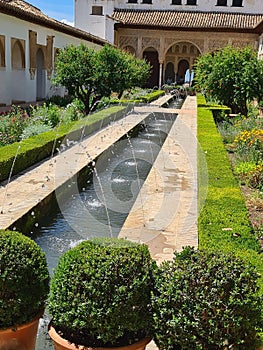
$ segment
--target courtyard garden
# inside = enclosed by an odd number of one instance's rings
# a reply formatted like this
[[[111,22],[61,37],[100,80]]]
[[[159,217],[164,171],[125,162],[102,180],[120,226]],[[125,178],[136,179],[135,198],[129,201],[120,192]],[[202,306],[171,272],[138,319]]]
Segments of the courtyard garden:
[[[2,328],[18,329],[22,322],[28,322],[43,310],[45,302],[53,318],[49,330],[51,337],[64,344],[65,349],[133,345],[139,342],[142,350],[152,338],[161,350],[258,350],[262,344],[262,334],[263,256],[262,252],[263,196],[263,120],[259,114],[259,104],[262,99],[262,92],[259,88],[263,78],[262,64],[253,66],[248,58],[255,59],[249,48],[237,53],[227,48],[218,57],[210,55],[201,58],[197,65],[196,89],[201,93],[197,96],[198,140],[204,154],[206,164],[198,163],[198,198],[200,205],[198,224],[198,250],[186,246],[180,253],[175,253],[173,260],[157,266],[145,245],[121,239],[99,239],[83,241],[62,255],[50,283],[44,256],[29,238],[25,239],[22,234],[6,231],[0,231],[0,320]],[[69,132],[73,140],[97,130],[95,126],[120,118],[128,111],[129,103],[146,103],[162,95],[163,91],[146,91],[135,87],[138,83],[130,69],[136,65],[137,79],[139,70],[146,79],[148,67],[108,48],[98,54],[82,46],[77,49],[72,47],[61,53],[57,66],[57,82],[67,87],[72,98],[66,101],[57,97],[41,106],[25,110],[15,107],[10,113],[0,116],[0,170],[1,180],[7,179],[13,164],[14,174],[53,154]],[[255,72],[255,90],[247,84],[244,93],[243,80],[235,81],[237,74],[231,76],[231,68],[226,75],[226,64],[221,58],[232,59],[236,68],[237,58],[244,72],[251,73],[252,65]],[[20,321],[20,311],[30,309],[30,291],[24,298],[25,287],[30,284],[24,276],[35,276],[39,268],[34,257],[34,251],[42,271],[34,284],[35,309]],[[109,65],[108,74],[100,75],[101,62]],[[122,85],[114,75],[115,70],[120,70],[118,77],[126,75]],[[203,165],[207,167],[208,179],[202,179]],[[77,72],[80,66],[85,68],[87,72]],[[222,67],[226,82],[219,73]],[[0,343],[4,341],[0,330]],[[229,84],[233,87],[226,91]],[[243,67],[248,60],[248,67]],[[83,131],[83,124],[88,132]]]

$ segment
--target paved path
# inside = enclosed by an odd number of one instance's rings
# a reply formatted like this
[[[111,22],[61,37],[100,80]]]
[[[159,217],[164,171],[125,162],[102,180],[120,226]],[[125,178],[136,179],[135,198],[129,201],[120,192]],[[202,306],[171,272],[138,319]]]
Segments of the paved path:
[[[152,255],[159,264],[164,260],[172,259],[174,251],[179,251],[186,245],[197,247],[198,243],[197,224],[197,152],[196,129],[196,97],[188,97],[184,103],[182,111],[180,111],[156,160],[146,180],[143,185],[135,203],[127,218],[118,237],[125,237],[131,240],[145,243],[148,245]],[[166,112],[171,111],[166,109],[159,109],[159,111]],[[154,108],[147,107],[147,111],[154,111]],[[143,113],[145,108],[140,108]]]

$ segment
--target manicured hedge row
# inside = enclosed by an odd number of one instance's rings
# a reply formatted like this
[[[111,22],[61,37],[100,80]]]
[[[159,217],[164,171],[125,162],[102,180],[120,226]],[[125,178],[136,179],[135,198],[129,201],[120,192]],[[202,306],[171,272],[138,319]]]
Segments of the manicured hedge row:
[[[199,248],[211,251],[233,252],[246,261],[250,261],[261,275],[260,282],[261,293],[263,293],[263,256],[259,242],[253,233],[252,227],[249,220],[248,213],[241,191],[233,174],[227,154],[220,136],[216,128],[212,114],[210,110],[202,106],[206,103],[202,97],[198,97],[198,141],[205,155],[208,172],[207,195],[205,203],[200,213],[199,220]],[[199,183],[199,189],[203,189],[206,184]],[[199,174],[202,174],[202,168],[199,163]]]
[[[157,90],[142,96],[134,100],[111,100],[111,103],[145,103],[149,103],[159,98],[160,97],[165,95],[165,91],[163,90]]]
[[[0,148],[0,181],[6,180],[9,176],[10,172],[13,166],[12,175],[14,175],[24,170],[42,160],[52,155],[53,151],[55,153],[62,143],[66,143],[68,141],[75,141],[80,140],[81,137],[84,137],[107,125],[112,121],[121,118],[127,111],[131,109],[131,105],[126,107],[120,106],[113,106],[93,114],[76,122],[62,125],[55,129],[15,143]]]

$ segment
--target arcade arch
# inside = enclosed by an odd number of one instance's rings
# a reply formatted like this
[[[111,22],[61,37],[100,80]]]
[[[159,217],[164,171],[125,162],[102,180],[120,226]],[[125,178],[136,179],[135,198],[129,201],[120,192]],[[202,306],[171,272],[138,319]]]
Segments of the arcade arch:
[[[131,46],[130,45],[123,47],[123,50],[126,51],[126,52],[131,54],[135,56],[136,54],[136,50]]]
[[[184,79],[187,69],[190,69],[190,72],[193,69],[195,61],[201,54],[200,50],[195,44],[191,42],[181,41],[182,42],[177,42],[171,45],[167,50],[165,54],[164,65],[164,82],[168,82],[168,78],[174,77],[172,82],[177,83],[184,83]],[[174,71],[172,73],[172,66],[174,67]]]
[[[143,58],[148,62],[151,64],[152,68],[151,74],[147,84],[146,83],[146,87],[152,87],[159,86],[159,56],[158,52],[155,48],[151,47],[147,47],[143,52]]]

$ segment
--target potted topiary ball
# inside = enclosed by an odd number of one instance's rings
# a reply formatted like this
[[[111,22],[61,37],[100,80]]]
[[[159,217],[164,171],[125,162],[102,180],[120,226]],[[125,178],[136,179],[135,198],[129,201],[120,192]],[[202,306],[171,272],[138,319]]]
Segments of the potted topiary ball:
[[[152,299],[154,316],[155,336],[155,341],[160,349],[171,350],[225,350],[229,349],[242,350],[257,350],[259,346],[258,332],[262,331],[262,299],[259,295],[257,284],[258,274],[256,274],[254,268],[248,265],[233,255],[226,255],[218,253],[208,253],[200,251],[195,251],[187,246],[181,253],[176,254],[173,261],[162,263],[156,277],[156,287]]]
[[[50,294],[48,306],[52,319],[49,329],[49,334],[54,341],[55,350],[68,349],[86,349],[94,347],[125,347],[131,345],[133,349],[143,349],[150,340],[152,335],[152,323],[151,294],[153,287],[153,271],[156,265],[151,257],[147,245],[134,243],[124,239],[110,238],[102,238],[83,242],[62,255],[51,282]]]
[[[35,346],[39,319],[43,314],[45,303],[49,289],[49,275],[45,256],[38,245],[34,241],[18,232],[10,231],[0,231],[0,349],[19,349],[34,350]]]

